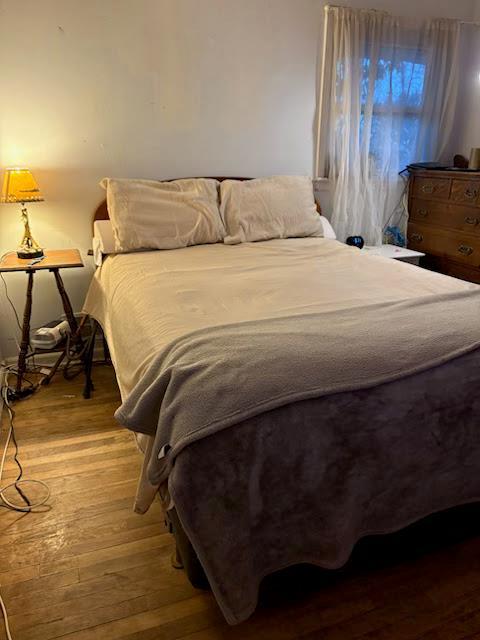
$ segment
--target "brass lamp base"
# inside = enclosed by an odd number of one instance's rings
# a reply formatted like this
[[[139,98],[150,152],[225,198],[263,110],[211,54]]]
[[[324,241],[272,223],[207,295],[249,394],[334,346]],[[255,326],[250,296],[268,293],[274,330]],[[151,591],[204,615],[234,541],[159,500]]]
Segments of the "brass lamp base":
[[[31,233],[29,222],[27,209],[24,205],[22,208],[22,221],[25,227],[23,238],[18,248],[17,253],[18,258],[23,259],[33,259],[43,257],[44,253],[42,249],[34,239]]]
[[[44,253],[42,249],[33,249],[29,251],[26,251],[22,249],[18,249],[20,250],[17,250],[17,257],[21,259],[33,259],[41,257],[45,256],[44,255]]]

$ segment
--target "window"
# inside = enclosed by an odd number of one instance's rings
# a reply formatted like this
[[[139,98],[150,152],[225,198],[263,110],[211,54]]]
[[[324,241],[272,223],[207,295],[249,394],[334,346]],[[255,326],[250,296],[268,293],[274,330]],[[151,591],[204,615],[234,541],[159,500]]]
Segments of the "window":
[[[405,214],[402,196],[405,186],[397,174],[412,162],[441,161],[447,156],[453,129],[459,68],[460,25],[458,21],[442,19],[423,20],[405,19],[380,11],[328,6],[325,11],[323,50],[317,117],[315,167],[317,175],[328,175],[332,185],[332,222],[339,238],[361,233],[369,244],[378,244],[382,241],[384,225],[396,211]]]
[[[403,59],[393,61],[382,56],[378,61],[374,85],[373,108],[370,145],[370,152],[375,161],[377,167],[386,153],[392,154],[391,144],[395,145],[393,157],[398,156],[398,165],[390,167],[393,171],[397,172],[416,159],[415,154],[420,125],[423,104],[426,69],[426,63],[414,60],[405,50]],[[368,83],[370,60],[364,58],[363,65],[364,71],[363,76],[367,80],[362,82],[362,108],[366,105],[367,99]],[[391,136],[391,140],[385,141],[386,134]]]
[[[396,174],[413,161],[418,160],[415,156],[423,108],[426,71],[426,63],[423,55],[419,61],[418,52],[405,49],[395,53],[395,57],[384,50],[376,62],[367,57],[361,58],[360,89],[361,108],[360,125],[360,146],[367,149],[374,168],[388,167],[390,173]],[[344,63],[337,63],[337,85],[344,82]],[[369,140],[365,140],[365,120],[369,123]],[[368,108],[372,112],[365,118]],[[339,91],[337,95],[344,95]]]

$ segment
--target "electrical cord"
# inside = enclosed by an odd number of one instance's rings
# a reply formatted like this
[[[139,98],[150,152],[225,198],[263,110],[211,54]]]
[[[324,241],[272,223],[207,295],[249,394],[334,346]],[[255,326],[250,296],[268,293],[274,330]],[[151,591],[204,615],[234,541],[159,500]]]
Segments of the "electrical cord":
[[[11,372],[7,367],[3,385],[1,389],[1,396],[9,418],[9,426],[6,440],[0,462],[0,506],[16,512],[27,513],[46,504],[49,499],[51,494],[48,485],[41,480],[23,479],[23,468],[18,457],[19,449],[15,433],[15,412],[10,402],[8,379]],[[18,468],[18,474],[14,482],[2,486],[2,480],[5,464],[10,443],[14,445],[14,461]],[[19,485],[33,485],[39,486],[44,489],[46,493],[42,499],[32,503]],[[3,617],[7,640],[13,640],[10,629],[7,610],[0,592],[0,607]],[[23,500],[23,504],[18,504],[9,500],[5,494],[8,490],[14,488]],[[0,414],[0,436],[2,429],[2,423]]]
[[[23,470],[18,461],[18,447],[15,435],[15,428],[14,424],[15,418],[15,413],[10,403],[8,396],[8,370],[5,383],[2,389],[3,400],[9,417],[9,427],[6,441],[0,464],[0,500],[11,509],[15,511],[26,512],[30,512],[35,509],[46,504],[50,496],[50,490],[47,484],[40,480],[36,480],[22,479],[23,474]],[[18,489],[19,484],[34,484],[43,487],[46,491],[46,495],[40,500],[34,503],[23,505],[13,503],[5,496],[5,492],[11,488]],[[15,452],[14,459],[19,466],[20,474],[15,481],[2,487],[1,482],[8,450],[11,442],[15,445]]]
[[[63,372],[64,378],[68,380],[72,380],[84,370],[83,360],[84,356],[89,346],[89,340],[85,340],[83,345],[78,351],[76,343],[72,349],[71,344],[71,335],[69,332],[66,337],[67,342],[65,351],[66,355],[66,361]],[[71,371],[71,368],[76,365],[76,370]]]
[[[19,483],[22,479],[23,475],[23,468],[18,458],[18,444],[15,435],[14,429],[12,429],[11,437],[14,447],[14,461],[18,468],[19,472],[15,481],[15,488],[20,496],[27,506],[31,506],[31,503],[27,496],[25,495],[19,485]],[[12,424],[15,417],[15,413],[12,408],[12,413],[13,415],[12,420]]]
[[[5,291],[5,295],[12,309],[15,316],[16,323],[19,330],[22,331],[22,327],[19,320],[19,317],[13,302],[10,297],[8,293],[7,283],[6,282],[3,276],[3,273],[0,272],[0,277],[3,283]]]
[[[10,305],[15,316],[16,324],[21,334],[22,328],[20,324],[18,314],[14,304],[10,297],[9,297],[7,285],[2,273],[0,273],[1,278],[5,289],[6,298]],[[0,264],[2,264],[6,256],[16,253],[14,251],[10,251],[3,254],[0,258]],[[15,330],[13,336],[17,345],[17,349],[20,350],[20,344]]]
[[[7,611],[3,600],[0,593],[0,607],[2,611],[4,621],[4,625],[6,633],[7,640],[13,640],[10,630]]]
[[[393,209],[387,220],[383,225],[382,234],[383,235],[387,229],[395,214],[399,214],[400,221],[406,214],[408,219],[408,179],[403,175],[406,170],[404,170],[398,174],[402,179],[404,183],[403,189],[401,194],[397,203]]]
[[[5,294],[8,301],[14,313],[17,325],[20,331],[22,331],[22,329],[16,309],[14,304],[9,296],[8,291],[7,284],[4,278],[3,273],[0,273],[0,277],[2,280],[5,290]],[[0,264],[4,262],[5,257],[15,252],[10,251],[3,254],[0,258]]]

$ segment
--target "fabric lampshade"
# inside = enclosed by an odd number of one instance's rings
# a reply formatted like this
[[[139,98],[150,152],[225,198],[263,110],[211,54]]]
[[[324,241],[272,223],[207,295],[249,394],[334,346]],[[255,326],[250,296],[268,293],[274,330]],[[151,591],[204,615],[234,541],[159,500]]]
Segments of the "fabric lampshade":
[[[44,199],[32,174],[29,169],[11,168],[5,169],[3,185],[0,202],[5,203],[22,203],[43,201]]]

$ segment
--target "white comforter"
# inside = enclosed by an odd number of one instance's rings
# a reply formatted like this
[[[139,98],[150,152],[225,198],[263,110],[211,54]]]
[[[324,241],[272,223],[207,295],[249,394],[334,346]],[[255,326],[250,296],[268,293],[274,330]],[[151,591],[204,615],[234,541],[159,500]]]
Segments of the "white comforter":
[[[182,249],[124,254],[109,256],[95,274],[84,305],[84,311],[97,319],[104,328],[111,350],[123,401],[127,397],[148,368],[157,353],[175,339],[199,329],[244,321],[347,309],[391,301],[409,300],[435,294],[480,290],[478,286],[390,259],[372,256],[333,240],[321,238],[301,238],[251,243],[229,246],[223,244],[195,246]],[[392,344],[393,358],[396,344]]]

